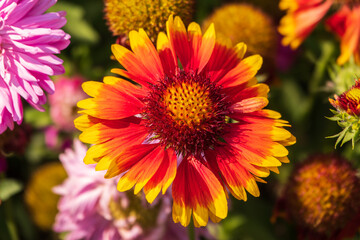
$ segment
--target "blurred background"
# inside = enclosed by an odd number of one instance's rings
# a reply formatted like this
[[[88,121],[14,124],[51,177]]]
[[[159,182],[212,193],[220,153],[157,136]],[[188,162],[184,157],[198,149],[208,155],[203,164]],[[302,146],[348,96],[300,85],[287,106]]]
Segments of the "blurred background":
[[[208,231],[210,235],[204,234],[200,238],[257,240],[296,239],[299,235],[299,228],[294,221],[289,221],[281,206],[285,188],[294,167],[309,157],[321,154],[335,154],[344,158],[356,168],[360,166],[359,161],[360,151],[358,147],[352,148],[351,143],[347,143],[334,149],[336,139],[325,139],[341,131],[336,122],[326,119],[333,115],[329,109],[334,109],[327,99],[348,89],[341,81],[346,78],[352,83],[360,75],[360,70],[353,60],[342,66],[336,65],[336,60],[340,53],[339,39],[329,32],[325,25],[320,23],[296,51],[281,45],[281,36],[277,30],[280,20],[286,13],[279,9],[279,0],[239,0],[235,1],[207,0],[181,1],[175,0],[176,4],[188,5],[178,10],[186,22],[195,21],[205,29],[211,22],[215,23],[216,34],[228,36],[235,43],[243,41],[247,44],[250,54],[260,54],[265,59],[257,80],[267,83],[270,87],[268,108],[280,112],[283,118],[289,121],[292,126],[290,130],[297,139],[297,143],[289,148],[290,163],[279,167],[280,174],[272,173],[266,180],[267,184],[259,183],[261,196],[256,198],[249,195],[247,202],[239,201],[230,196],[228,217],[217,224],[209,224]],[[112,6],[105,10],[105,3],[100,0],[60,0],[47,11],[66,11],[67,24],[62,29],[71,35],[71,43],[59,56],[64,62],[65,74],[53,77],[56,88],[55,94],[48,97],[44,112],[39,112],[24,102],[24,121],[12,131],[8,130],[0,135],[0,240],[65,239],[66,233],[57,233],[52,230],[60,197],[52,192],[53,187],[61,184],[68,176],[59,159],[59,155],[73,145],[73,139],[80,135],[72,123],[77,114],[76,102],[86,97],[81,88],[81,83],[88,80],[101,81],[104,76],[112,75],[109,69],[120,66],[111,55],[111,44],[115,43],[128,44],[126,34],[142,17],[140,1],[127,1],[136,10],[114,9],[118,1],[105,0]],[[147,16],[148,28],[162,29],[163,25],[158,25],[158,19],[167,19],[167,13],[162,12],[156,20]],[[170,6],[173,1],[144,1],[151,5],[154,2],[167,2]],[[153,8],[153,15],[166,10]],[[110,21],[121,21],[123,26],[116,26]],[[350,239],[360,239],[359,233]]]

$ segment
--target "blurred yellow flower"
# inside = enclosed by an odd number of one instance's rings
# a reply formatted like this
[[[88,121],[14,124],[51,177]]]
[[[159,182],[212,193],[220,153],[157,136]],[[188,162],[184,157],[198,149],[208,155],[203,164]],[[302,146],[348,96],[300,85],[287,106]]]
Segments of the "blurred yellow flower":
[[[229,38],[234,43],[243,42],[247,45],[249,54],[259,54],[266,58],[274,58],[276,47],[276,29],[272,21],[271,17],[258,8],[246,3],[232,3],[224,6],[218,9],[210,16],[205,20],[202,26],[203,29],[207,29],[211,23],[214,23],[216,31],[217,37],[224,38]]]
[[[57,213],[57,204],[60,197],[52,192],[53,187],[62,183],[66,179],[67,175],[61,163],[57,162],[46,164],[37,169],[32,175],[28,184],[25,190],[25,202],[36,225],[44,230],[50,230],[55,220],[55,217]]]

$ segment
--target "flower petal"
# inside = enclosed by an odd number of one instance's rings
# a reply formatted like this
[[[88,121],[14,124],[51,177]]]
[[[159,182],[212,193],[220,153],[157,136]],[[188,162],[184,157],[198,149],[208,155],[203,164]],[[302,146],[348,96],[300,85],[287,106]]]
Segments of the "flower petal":
[[[129,147],[122,151],[120,153],[117,157],[112,158],[112,161],[106,174],[105,173],[105,178],[111,178],[120,174],[128,170],[138,162],[155,150],[158,146],[158,144],[139,144],[141,145],[137,145]]]
[[[117,189],[120,191],[126,191],[130,189],[135,185],[134,192],[136,194],[140,192],[140,191],[148,182],[154,175],[156,173],[160,166],[163,167],[162,163],[163,163],[166,156],[166,150],[162,146],[158,144],[154,144],[155,148],[150,152],[142,158],[140,159],[129,169],[127,173],[121,177],[118,183]]]
[[[228,87],[232,87],[245,83],[254,77],[261,66],[263,61],[261,56],[259,55],[253,55],[244,59],[235,67],[226,74],[223,78],[219,80],[218,84],[223,86],[224,88]]]
[[[140,100],[129,93],[117,90],[115,87],[99,82],[90,81],[83,84],[84,87],[84,91],[91,95],[95,96],[95,98],[91,98],[79,101],[77,105],[80,108],[86,109],[79,112],[84,113],[100,119],[107,119],[111,120],[120,119],[132,116],[140,113],[142,108],[143,104]],[[109,104],[110,101],[113,104]]]
[[[161,190],[162,190],[162,194],[165,194],[166,190],[170,186],[174,179],[176,174],[177,164],[177,157],[174,151],[169,148],[165,152],[164,158],[162,160],[161,167],[158,168],[156,172],[144,187],[144,192],[146,196],[147,202],[152,203],[155,199]]]
[[[173,183],[172,192],[174,201],[173,206],[173,219],[175,223],[180,222],[183,226],[187,226],[190,221],[191,212],[193,212],[193,219],[196,227],[203,226],[207,224],[210,213],[218,218],[224,219],[227,215],[227,203],[224,189],[214,173],[199,160],[194,157],[190,157],[183,160],[178,168],[178,172]]]
[[[174,74],[177,67],[177,61],[174,50],[173,50],[166,34],[162,32],[160,32],[157,39],[157,49],[159,53],[159,55],[164,71],[167,76],[171,76]]]
[[[168,38],[171,44],[172,50],[173,48],[180,61],[184,69],[188,69],[191,59],[190,45],[189,47],[187,32],[184,24],[181,19],[177,16],[174,19],[172,15],[171,14],[166,24]]]
[[[152,80],[156,82],[158,80],[163,78],[164,74],[160,59],[158,53],[155,48],[153,44],[143,29],[140,29],[139,32],[135,31],[130,31],[129,36],[130,44],[131,48],[139,62],[141,62],[144,67],[143,71],[148,73],[148,75]]]

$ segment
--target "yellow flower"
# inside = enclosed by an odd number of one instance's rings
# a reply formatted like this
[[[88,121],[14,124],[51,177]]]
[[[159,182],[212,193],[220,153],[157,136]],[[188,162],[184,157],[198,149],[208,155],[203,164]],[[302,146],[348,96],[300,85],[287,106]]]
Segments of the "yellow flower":
[[[114,36],[127,36],[130,31],[142,28],[146,31],[152,41],[155,42],[158,33],[166,30],[165,22],[171,14],[180,16],[187,25],[190,22],[192,18],[194,7],[194,0],[117,0],[105,0],[105,16],[108,25]]]
[[[247,45],[248,49],[247,49],[250,54],[259,54],[266,58],[274,58],[276,47],[276,29],[270,17],[261,10],[249,4],[243,3],[235,3],[226,5],[218,9],[203,22],[203,29],[206,29],[213,22],[216,30],[217,37],[228,38],[234,43],[243,42]]]
[[[35,224],[44,230],[50,230],[54,222],[57,211],[57,203],[60,197],[53,193],[52,190],[53,187],[60,184],[65,180],[67,175],[61,163],[56,162],[54,163],[49,163],[42,166],[34,172],[30,179],[29,183],[25,191],[25,202],[28,207]]]

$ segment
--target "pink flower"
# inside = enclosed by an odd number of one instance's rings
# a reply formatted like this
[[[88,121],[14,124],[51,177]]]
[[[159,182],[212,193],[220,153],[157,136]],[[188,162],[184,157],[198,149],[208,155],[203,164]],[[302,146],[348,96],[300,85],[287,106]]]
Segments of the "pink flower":
[[[164,195],[162,199],[157,199],[151,206],[146,200],[144,194],[135,195],[129,192],[117,192],[117,183],[118,179],[105,179],[103,176],[106,172],[94,172],[95,165],[85,165],[83,162],[87,149],[80,141],[74,140],[74,150],[70,149],[66,149],[64,153],[60,155],[60,159],[68,175],[68,177],[63,184],[54,188],[54,192],[62,196],[58,204],[59,211],[54,226],[54,231],[59,232],[67,232],[65,240],[90,239],[102,239],[106,240],[119,239],[168,239],[169,236],[176,240],[187,239],[187,229],[177,224],[173,223],[170,217],[171,207],[171,199],[168,195]],[[210,236],[205,228],[197,230],[196,235]]]
[[[61,77],[55,81],[55,85],[56,91],[54,94],[49,96],[50,110],[51,117],[57,128],[63,130],[67,131],[71,131],[75,130],[74,121],[77,116],[78,118],[77,109],[77,102],[81,100],[86,98],[88,96],[82,91],[81,85],[84,81],[83,77],[78,76],[71,78]]]
[[[40,106],[46,102],[46,96],[43,90],[51,94],[54,92],[54,85],[49,76],[61,74],[65,71],[62,65],[63,61],[55,55],[68,46],[70,36],[60,29],[66,23],[65,12],[59,12],[43,13],[50,7],[55,4],[57,0],[1,0],[0,3],[0,133],[4,132],[7,128],[13,129],[15,121],[19,124],[22,122],[23,116],[21,97],[38,110],[44,109]]]

